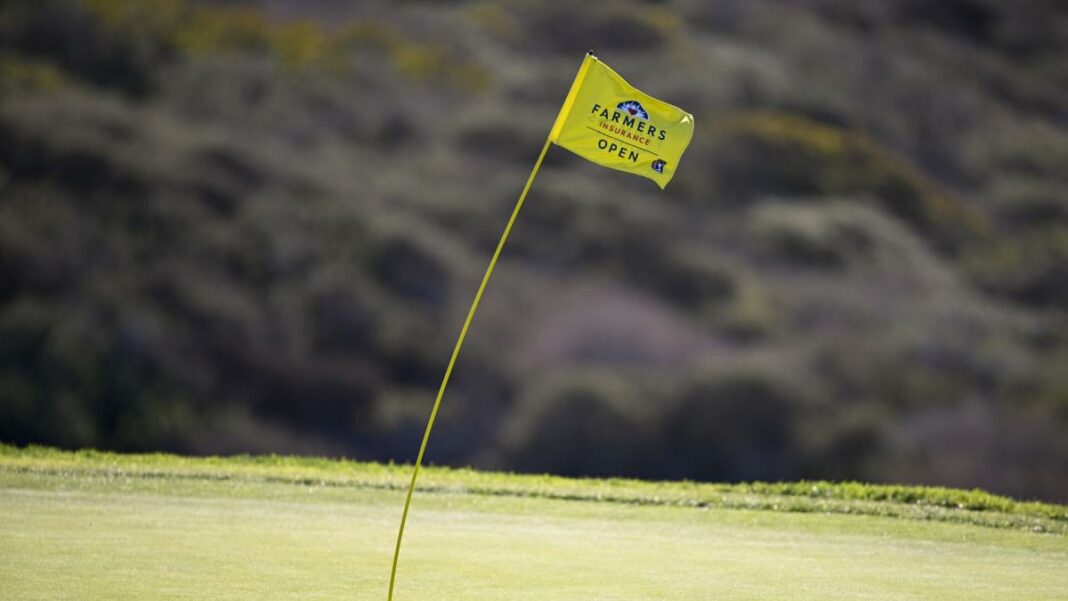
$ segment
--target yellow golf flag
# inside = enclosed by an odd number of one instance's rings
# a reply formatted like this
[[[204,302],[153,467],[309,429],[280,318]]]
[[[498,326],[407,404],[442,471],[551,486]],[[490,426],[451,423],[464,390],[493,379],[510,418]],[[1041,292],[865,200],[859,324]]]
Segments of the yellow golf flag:
[[[692,115],[674,106],[643,93],[635,88],[592,54],[587,54],[550,133],[550,141],[602,166],[643,176],[653,180],[663,189],[672,178],[681,157],[693,136],[694,120]]]

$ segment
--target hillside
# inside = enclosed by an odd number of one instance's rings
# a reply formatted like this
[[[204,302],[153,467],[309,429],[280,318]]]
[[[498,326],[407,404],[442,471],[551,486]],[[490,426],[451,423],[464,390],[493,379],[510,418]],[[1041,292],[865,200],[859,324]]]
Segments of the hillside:
[[[559,474],[726,481],[819,479],[977,487],[1022,498],[1068,501],[1068,82],[1068,13],[1059,2],[744,0],[597,3],[586,8],[535,2],[220,2],[124,0],[51,0],[0,4],[0,442],[187,453],[282,452],[410,461],[451,346],[490,251],[584,52],[590,47],[635,84],[694,113],[699,131],[667,192],[552,148],[461,357],[428,458],[434,463]]]
[[[540,477],[433,468],[417,499],[401,569],[397,598],[534,599],[577,597],[675,599],[684,598],[761,599],[1061,598],[1068,581],[1062,568],[1068,556],[1068,507],[1020,503],[979,492],[899,487],[838,486],[825,484],[736,486]],[[41,448],[21,450],[5,446],[0,449],[0,576],[9,599],[51,598],[110,599],[253,598],[382,599],[406,474],[405,467],[272,456],[198,459],[159,455],[122,455],[94,452],[68,453]]]

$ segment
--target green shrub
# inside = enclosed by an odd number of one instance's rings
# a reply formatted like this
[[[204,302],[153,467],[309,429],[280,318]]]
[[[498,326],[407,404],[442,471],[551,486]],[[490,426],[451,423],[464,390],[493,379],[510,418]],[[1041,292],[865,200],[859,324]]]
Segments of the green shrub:
[[[505,463],[519,471],[563,474],[616,476],[649,473],[657,458],[649,457],[650,420],[643,415],[638,397],[628,383],[608,374],[579,373],[559,377],[532,387],[518,402],[514,413],[506,423],[502,444]]]
[[[819,268],[840,268],[869,254],[875,242],[863,224],[859,223],[846,211],[821,210],[810,207],[783,205],[763,205],[756,210],[753,219],[754,235],[761,250],[768,255],[789,264]]]
[[[1004,224],[1013,228],[1041,228],[1052,225],[1068,225],[1068,196],[1064,196],[1064,187],[1053,181],[1023,177],[1009,177],[999,180],[990,193],[995,199],[994,210]]]
[[[805,399],[780,377],[760,371],[724,371],[693,374],[679,389],[659,435],[674,476],[713,481],[778,480],[796,478],[802,462],[795,429],[804,412]]]
[[[862,134],[787,115],[774,113],[741,113],[723,117],[712,122],[705,131],[712,136],[710,154],[718,158],[710,170],[714,184],[735,201],[761,194],[809,197],[847,195],[875,198],[881,207],[916,228],[939,248],[957,248],[966,240],[985,235],[989,227],[982,215],[951,196],[913,167],[893,155]]]
[[[447,301],[449,293],[449,273],[434,252],[415,239],[398,236],[385,238],[375,246],[369,258],[369,271],[380,284],[396,296],[431,306],[441,306]]]
[[[964,258],[965,269],[981,287],[995,294],[1007,297],[1025,304],[1056,308],[1068,305],[1068,226],[1054,225],[1009,237],[976,249]]]
[[[483,117],[479,123],[462,132],[458,140],[459,147],[485,160],[502,160],[511,161],[525,166],[532,164],[537,159],[539,141],[536,134],[518,129],[509,123],[486,123]]]
[[[638,281],[669,301],[689,311],[699,312],[703,309],[719,307],[737,297],[739,288],[737,268],[733,268],[713,251],[695,244],[676,244],[668,246],[665,252],[649,257],[649,261],[638,276]]]
[[[129,30],[126,35],[113,35],[108,22],[86,5],[75,0],[46,0],[32,3],[7,3],[0,11],[0,43],[4,49],[56,65],[72,77],[108,88],[114,88],[135,96],[144,96],[156,86],[156,68],[170,56],[170,50],[166,41],[157,36],[149,21],[141,21],[138,28]]]
[[[68,76],[51,61],[11,54],[0,54],[0,91],[26,90],[40,92],[53,92],[65,85],[69,85]]]
[[[673,14],[658,7],[642,7],[632,10],[609,6],[598,6],[596,10],[584,9],[577,10],[572,6],[546,10],[542,7],[527,18],[524,36],[514,43],[531,50],[577,55],[593,47],[599,52],[647,52],[659,49],[668,44],[672,35],[678,32],[678,20]]]

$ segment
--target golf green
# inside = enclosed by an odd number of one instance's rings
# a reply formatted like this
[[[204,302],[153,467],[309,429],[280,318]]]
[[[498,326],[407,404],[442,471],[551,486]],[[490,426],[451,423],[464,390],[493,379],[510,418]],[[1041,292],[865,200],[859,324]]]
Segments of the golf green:
[[[401,560],[395,599],[404,600],[863,599],[1068,599],[1068,535],[958,520],[736,508],[721,506],[587,500],[508,492],[491,495],[475,486],[442,486],[442,482],[478,481],[478,472],[439,472],[437,484],[431,471],[430,490],[416,495]],[[3,599],[385,599],[392,549],[404,493],[397,485],[404,468],[371,467],[362,482],[333,479],[319,467],[227,465],[226,460],[149,459],[137,464],[114,455],[84,457],[55,451],[26,453],[8,447],[0,456],[0,594]],[[493,479],[523,478],[492,474]],[[585,481],[565,481],[582,488]]]

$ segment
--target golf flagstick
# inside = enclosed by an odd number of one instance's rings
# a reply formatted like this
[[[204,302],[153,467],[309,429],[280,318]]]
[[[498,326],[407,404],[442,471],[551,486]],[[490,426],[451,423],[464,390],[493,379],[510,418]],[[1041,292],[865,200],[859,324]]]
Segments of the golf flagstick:
[[[388,601],[392,601],[397,567],[405,525],[416,482],[435,420],[447,385],[464,340],[486,287],[513,226],[550,145],[554,143],[600,165],[651,179],[663,189],[674,175],[679,160],[692,138],[694,126],[693,115],[637,90],[589,51],[581,65],[493,254],[461,330],[439,389],[413,470],[398,533],[390,579]]]
[[[388,597],[388,601],[392,601],[399,556],[406,522],[416,482],[428,443],[431,432],[435,422],[442,399],[461,348],[476,311],[504,246],[551,143],[551,138],[547,138],[539,156],[506,225],[481,282],[460,332],[442,380],[422,441],[414,466],[400,523],[391,570]]]

